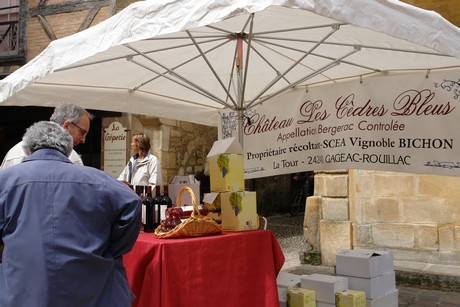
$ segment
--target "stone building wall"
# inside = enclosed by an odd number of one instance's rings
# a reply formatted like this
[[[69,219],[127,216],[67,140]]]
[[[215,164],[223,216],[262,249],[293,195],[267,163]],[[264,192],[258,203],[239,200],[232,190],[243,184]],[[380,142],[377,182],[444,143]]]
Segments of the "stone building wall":
[[[392,251],[396,260],[403,260],[439,264],[460,265],[460,178],[456,177],[356,170],[319,172],[315,175],[315,196],[308,198],[304,223],[306,240],[311,249],[320,253],[322,265],[335,266],[335,256],[340,250],[363,248]]]
[[[373,248],[378,247],[393,250],[396,259],[445,264],[460,264],[460,178],[455,177],[381,172],[362,171],[350,170],[350,188],[349,189],[351,214],[350,219],[353,223],[353,247],[358,248]]]
[[[217,128],[179,121],[169,120],[161,120],[162,126],[162,136],[163,140],[162,149],[162,167],[164,175],[169,183],[175,175],[194,175],[204,169],[205,163],[205,159],[213,144],[217,139]]]

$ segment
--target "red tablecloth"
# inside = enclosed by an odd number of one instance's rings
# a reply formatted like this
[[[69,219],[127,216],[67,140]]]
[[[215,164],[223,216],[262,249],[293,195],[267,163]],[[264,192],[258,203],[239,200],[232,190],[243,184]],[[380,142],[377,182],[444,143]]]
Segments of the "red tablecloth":
[[[176,239],[156,239],[152,233],[141,233],[131,252],[123,257],[129,282],[132,290],[137,297],[132,306],[165,307],[198,306],[202,307],[225,306],[237,307],[242,306],[279,306],[276,277],[284,262],[284,256],[280,247],[272,232],[268,230],[255,230],[242,232],[225,232],[221,235],[196,238]]]

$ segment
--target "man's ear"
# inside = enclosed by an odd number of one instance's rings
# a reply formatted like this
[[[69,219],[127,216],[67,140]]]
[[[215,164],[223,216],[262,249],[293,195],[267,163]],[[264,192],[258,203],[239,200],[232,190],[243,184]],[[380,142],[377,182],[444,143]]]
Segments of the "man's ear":
[[[66,120],[62,125],[63,128],[66,129],[68,128],[71,123],[70,121]]]

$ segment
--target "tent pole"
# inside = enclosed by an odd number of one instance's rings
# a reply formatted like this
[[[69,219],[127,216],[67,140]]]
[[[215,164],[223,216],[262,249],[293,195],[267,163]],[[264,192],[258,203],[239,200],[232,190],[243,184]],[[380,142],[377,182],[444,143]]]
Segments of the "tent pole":
[[[236,56],[237,58],[235,62],[237,70],[236,71],[238,83],[237,85],[238,91],[237,103],[238,129],[238,139],[240,144],[242,148],[244,148],[243,139],[244,114],[243,101],[243,81],[242,77],[243,69],[243,39],[242,35],[237,35],[237,47],[236,45],[237,51]]]
[[[244,113],[243,109],[239,109],[237,110],[238,122],[238,139],[240,144],[242,148],[244,148],[243,141],[243,136],[244,118]]]

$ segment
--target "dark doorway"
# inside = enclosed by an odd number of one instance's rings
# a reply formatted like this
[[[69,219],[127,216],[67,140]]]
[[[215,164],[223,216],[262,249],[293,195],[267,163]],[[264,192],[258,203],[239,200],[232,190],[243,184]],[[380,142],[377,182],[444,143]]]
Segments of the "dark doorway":
[[[54,107],[37,107],[33,106],[21,107],[11,107],[0,107],[0,161],[2,161],[8,150],[21,140],[26,129],[35,122],[42,120],[48,120],[53,112]],[[114,116],[114,113],[94,110],[87,110],[95,116],[91,123],[90,131],[86,138],[85,144],[78,145],[75,149],[82,157],[83,163],[87,166],[95,167],[101,169],[101,135],[102,117],[106,115],[109,116]],[[116,115],[121,116],[118,112]]]

